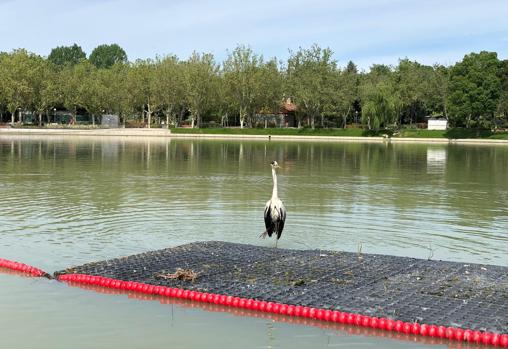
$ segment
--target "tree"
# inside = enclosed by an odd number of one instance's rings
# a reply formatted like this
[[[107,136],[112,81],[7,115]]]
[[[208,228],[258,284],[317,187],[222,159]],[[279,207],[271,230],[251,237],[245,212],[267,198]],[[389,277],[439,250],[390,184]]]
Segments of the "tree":
[[[61,86],[58,81],[58,74],[49,63],[49,62],[41,57],[38,57],[35,62],[36,64],[36,78],[33,85],[34,89],[34,93],[32,101],[32,110],[37,113],[39,126],[42,126],[42,114],[46,113],[49,123],[49,109],[54,107],[63,101],[59,101],[59,96],[61,96]]]
[[[327,108],[327,105],[331,103],[334,91],[333,86],[333,82],[335,78],[336,62],[332,57],[332,52],[329,48],[321,49],[318,45],[314,45],[309,49],[304,49],[300,48],[297,52],[293,52],[288,59],[286,77],[286,88],[290,96],[292,96],[299,110],[299,117],[298,121],[300,126],[302,115],[309,116],[311,127],[315,129],[315,117],[321,117],[321,127],[324,123],[324,113]]]
[[[153,113],[162,105],[162,98],[156,82],[157,71],[156,64],[153,60],[147,59],[149,60],[138,60],[131,68],[128,72],[127,81],[130,108],[133,112],[136,108],[141,109],[143,122],[145,113],[147,118],[147,128],[151,127]]]
[[[223,65],[224,79],[235,105],[238,110],[240,121],[240,127],[243,128],[248,115],[254,113],[256,109],[259,100],[258,96],[260,93],[260,72],[263,61],[262,56],[256,55],[250,48],[240,45],[235,48],[228,56]]]
[[[261,65],[258,73],[257,84],[257,96],[255,104],[255,111],[262,111],[268,114],[278,114],[280,111],[283,93],[283,79],[276,59],[274,58]]]
[[[495,52],[489,52],[483,51],[479,53],[472,53],[465,56],[463,60],[452,67],[450,74],[450,84],[449,107],[450,120],[454,126],[477,127],[490,127],[494,121],[494,115],[495,115],[501,90],[501,81],[499,71],[500,67],[500,63]]]
[[[99,79],[101,80],[102,90],[101,102],[102,106],[107,112],[118,114],[124,124],[129,113],[135,109],[132,105],[128,91],[128,72],[130,69],[129,65],[120,63],[121,64],[116,64],[109,69],[99,69],[98,71]]]
[[[73,46],[60,46],[52,49],[47,59],[52,63],[58,66],[73,65],[77,64],[82,60],[86,59],[86,55],[82,48],[76,44],[71,45]]]
[[[21,110],[29,109],[32,105],[34,98],[35,85],[38,78],[38,63],[42,58],[25,50],[16,50],[9,54],[3,56],[0,67],[0,76],[2,80],[2,93],[7,109],[11,115],[11,123],[14,123],[17,111],[20,123],[21,121]]]
[[[117,44],[112,44],[108,45],[104,44],[96,47],[92,52],[89,57],[90,62],[100,69],[107,68],[111,68],[114,64],[121,63],[127,63],[127,55],[125,51]]]
[[[444,117],[448,119],[448,106],[449,88],[450,72],[450,68],[446,67],[442,65],[437,64],[433,66],[433,71],[430,90],[432,91],[432,97],[433,99],[431,103],[433,112],[437,112],[442,113]]]
[[[77,108],[91,108],[91,103],[96,103],[91,101],[91,94],[95,92],[91,89],[90,82],[91,77],[95,75],[96,68],[90,62],[85,60],[73,66],[66,66],[61,73],[61,83],[63,91],[63,104],[67,110],[69,110],[72,114],[72,122],[76,121]]]
[[[176,56],[172,55],[173,56],[167,56],[162,59],[157,59],[156,64],[156,73],[154,77],[155,80],[156,90],[160,96],[163,112],[166,117],[166,124],[179,125],[185,98],[183,69],[181,63]]]
[[[392,73],[390,67],[383,65],[373,65],[368,75],[363,78],[359,88],[360,94],[362,113],[362,122],[370,130],[385,127],[389,124],[394,122],[397,106],[397,95],[393,84]]]
[[[217,75],[218,68],[214,61],[213,55],[207,53],[201,54],[194,52],[188,60],[183,65],[184,69],[183,72],[185,88],[186,100],[188,108],[191,114],[191,127],[201,127],[201,120],[204,114],[208,111],[214,100],[215,91],[213,89]]]
[[[358,71],[356,65],[351,61],[349,61],[345,70],[341,72],[337,72],[338,76],[338,85],[335,97],[336,100],[334,104],[336,105],[337,112],[342,115],[342,125],[345,130],[347,123],[347,119],[353,110],[355,101],[359,99],[358,93],[359,79]]]
[[[431,91],[431,80],[433,71],[432,67],[422,65],[415,61],[411,61],[407,59],[401,59],[393,74],[396,91],[396,95],[399,99],[398,101],[399,123],[402,123],[404,119],[409,122],[410,125],[416,122],[423,117],[428,114],[428,104],[430,104],[429,91]]]
[[[505,124],[508,120],[508,60],[503,60],[500,64],[499,74],[501,86],[500,87],[500,94],[497,105],[496,110],[496,115],[494,119],[494,127],[497,128],[499,122],[504,122]]]

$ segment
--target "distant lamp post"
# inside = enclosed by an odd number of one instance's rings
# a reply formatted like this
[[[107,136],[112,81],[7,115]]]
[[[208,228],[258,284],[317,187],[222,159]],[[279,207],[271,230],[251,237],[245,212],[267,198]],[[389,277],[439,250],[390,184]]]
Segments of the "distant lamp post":
[[[355,124],[358,124],[358,110],[355,110]]]
[[[56,120],[56,108],[53,108],[53,124]]]

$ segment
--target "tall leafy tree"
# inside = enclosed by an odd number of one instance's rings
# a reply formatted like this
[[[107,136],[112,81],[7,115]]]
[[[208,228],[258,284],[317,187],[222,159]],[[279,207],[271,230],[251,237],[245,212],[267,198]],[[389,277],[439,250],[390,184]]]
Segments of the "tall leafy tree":
[[[336,101],[335,103],[337,112],[342,116],[342,124],[343,128],[346,128],[348,117],[353,114],[354,104],[359,98],[358,94],[359,82],[359,76],[357,66],[351,61],[349,61],[345,69],[341,72],[337,71],[338,77],[338,86],[335,95]]]
[[[147,127],[150,128],[152,123],[152,116],[160,107],[162,103],[161,95],[157,85],[156,78],[157,75],[156,64],[153,60],[147,59],[149,60],[138,60],[131,68],[128,73],[127,82],[131,106],[130,109],[134,111],[136,109],[141,109],[142,117],[144,122],[144,114],[147,118]]]
[[[499,74],[500,78],[500,94],[497,105],[495,118],[494,119],[494,127],[497,128],[500,123],[508,123],[508,60],[503,60],[500,64]]]
[[[424,66],[415,61],[411,61],[407,59],[400,60],[393,74],[394,81],[399,104],[399,119],[405,116],[405,120],[412,124],[427,114],[427,105],[429,102],[429,92],[431,87],[432,67]]]
[[[21,49],[3,56],[0,68],[0,76],[2,79],[2,94],[6,104],[7,108],[11,115],[11,122],[15,123],[15,117],[17,114],[21,122],[21,111],[29,109],[32,107],[35,96],[35,87],[39,78],[38,63],[42,58],[25,50]]]
[[[397,97],[394,87],[391,68],[385,65],[373,65],[368,75],[363,78],[359,89],[360,93],[362,113],[362,122],[369,130],[381,128],[393,123],[395,120],[397,104]]]
[[[123,48],[122,48],[117,44],[104,44],[96,47],[91,53],[89,57],[90,62],[98,68],[111,68],[114,64],[121,63],[127,63],[127,55]]]
[[[180,121],[181,111],[184,104],[185,95],[184,84],[184,78],[182,64],[176,56],[170,55],[156,61],[156,72],[155,77],[156,91],[159,93],[162,106],[162,111],[166,118],[166,124],[171,124],[178,126]]]
[[[442,113],[444,117],[448,119],[448,108],[449,86],[449,82],[450,68],[442,65],[436,64],[433,68],[433,73],[431,79],[430,87],[431,95],[431,106],[432,112],[438,113]]]
[[[278,114],[280,110],[282,100],[281,96],[283,95],[283,79],[276,59],[274,58],[261,65],[258,75],[258,91],[256,101],[255,109],[253,112],[263,111],[270,114]]]
[[[78,64],[82,60],[86,59],[86,55],[80,46],[74,43],[72,46],[59,46],[52,49],[47,59],[52,63],[58,66],[73,65]]]
[[[78,108],[91,108],[90,94],[95,92],[90,90],[90,83],[91,77],[95,75],[96,67],[86,60],[72,66],[67,66],[61,73],[61,82],[63,90],[63,106],[72,113],[72,122],[76,122],[76,116]]]
[[[334,86],[332,82],[335,81],[336,61],[332,58],[333,53],[329,48],[323,49],[317,45],[313,45],[310,49],[300,49],[296,52],[292,52],[287,62],[286,83],[286,88],[290,96],[292,96],[299,109],[299,115],[307,115],[310,119],[311,128],[315,128],[315,118],[320,117],[322,126],[324,122],[324,114],[328,106],[333,101]]]
[[[496,110],[501,89],[501,81],[499,71],[500,67],[500,63],[495,52],[489,52],[483,51],[479,53],[472,53],[464,57],[462,61],[453,66],[450,73],[450,83],[449,108],[450,118],[454,126],[477,127],[490,127],[493,121]]]
[[[224,78],[239,114],[241,128],[243,128],[248,116],[254,113],[259,100],[260,86],[261,68],[263,64],[263,58],[253,52],[251,48],[239,45],[229,55],[223,64]]]
[[[212,105],[216,96],[214,89],[218,68],[215,62],[212,54],[207,53],[201,54],[194,52],[188,60],[183,65],[184,81],[186,92],[186,102],[191,115],[191,124],[192,128],[201,126],[202,118]]]

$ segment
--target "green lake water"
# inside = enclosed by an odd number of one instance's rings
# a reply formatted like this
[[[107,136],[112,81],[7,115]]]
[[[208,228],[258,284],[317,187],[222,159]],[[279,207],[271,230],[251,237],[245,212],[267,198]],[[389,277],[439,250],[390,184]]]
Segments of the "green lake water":
[[[339,143],[207,141],[129,138],[65,138],[2,136],[0,140],[0,257],[21,261],[51,272],[74,265],[168,247],[199,240],[220,240],[274,246],[274,240],[257,238],[264,230],[263,209],[273,190],[269,162],[276,159],[282,168],[279,172],[279,193],[289,212],[279,247],[357,251],[477,263],[508,265],[508,146]],[[71,287],[54,281],[27,278],[0,272],[0,348],[282,348],[375,347],[386,348],[427,347],[423,342],[398,341],[369,335],[353,335],[345,328],[327,328],[288,323],[177,304],[163,304],[158,300],[141,301],[125,295],[104,294]]]

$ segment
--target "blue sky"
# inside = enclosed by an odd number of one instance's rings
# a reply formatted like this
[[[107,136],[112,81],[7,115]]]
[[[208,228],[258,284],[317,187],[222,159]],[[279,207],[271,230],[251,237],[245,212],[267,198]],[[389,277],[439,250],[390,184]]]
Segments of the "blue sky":
[[[210,52],[220,61],[238,44],[248,45],[266,57],[288,58],[288,49],[294,50],[316,43],[323,47],[330,47],[341,66],[352,60],[365,70],[373,63],[397,64],[399,58],[407,58],[427,64],[439,63],[452,64],[461,59],[465,54],[482,50],[496,51],[501,59],[508,59],[508,0],[421,1],[403,0],[353,0],[333,1],[311,0],[267,0],[245,1],[219,0],[212,1],[190,0],[161,1],[157,0],[134,1],[130,0],[25,0],[0,0],[0,51],[10,51],[16,48],[25,48],[32,52],[47,56],[53,47],[78,43],[88,55],[98,44],[117,43],[125,49],[130,60],[173,53],[184,59],[193,51]]]

